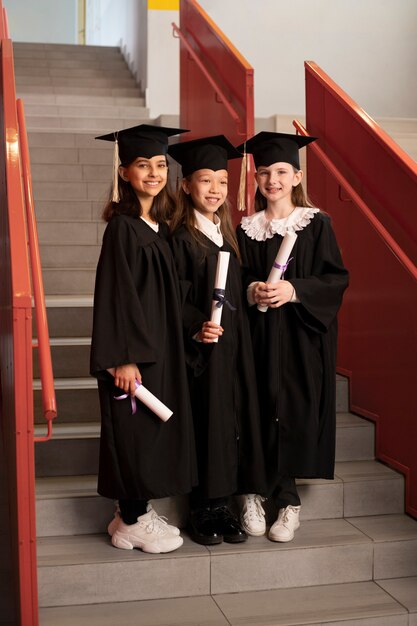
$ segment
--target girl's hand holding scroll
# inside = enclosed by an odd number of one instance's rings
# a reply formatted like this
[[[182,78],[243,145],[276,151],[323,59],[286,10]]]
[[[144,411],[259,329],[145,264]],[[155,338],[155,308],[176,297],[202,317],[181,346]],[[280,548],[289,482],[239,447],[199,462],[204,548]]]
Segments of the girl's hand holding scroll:
[[[223,335],[223,328],[219,325],[214,322],[210,321],[205,321],[200,331],[197,336],[199,341],[203,343],[211,343]]]
[[[277,308],[288,302],[292,299],[294,292],[294,286],[289,282],[281,279],[279,282],[275,283],[258,282],[255,286],[253,292],[253,296],[256,303],[265,306],[272,308]]]
[[[115,368],[114,377],[114,384],[125,391],[125,393],[128,393],[133,396],[135,393],[136,388],[135,381],[142,382],[142,378],[139,370],[136,364],[126,364]]]

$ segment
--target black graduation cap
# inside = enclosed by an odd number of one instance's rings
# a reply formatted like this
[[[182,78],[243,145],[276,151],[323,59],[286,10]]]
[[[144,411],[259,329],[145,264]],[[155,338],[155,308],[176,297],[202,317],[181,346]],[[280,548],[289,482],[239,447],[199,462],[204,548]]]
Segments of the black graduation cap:
[[[230,143],[224,135],[216,135],[179,143],[169,146],[168,150],[168,154],[176,160],[182,167],[182,171],[183,177],[189,176],[194,172],[201,169],[210,169],[214,171],[225,169],[227,170],[227,160],[242,157],[240,152]]]
[[[284,162],[289,163],[297,169],[300,169],[299,154],[299,149],[316,140],[316,137],[311,137],[282,133],[262,131],[239,146],[236,149],[252,153],[256,167],[263,166],[267,167],[272,164],[278,162]]]
[[[168,137],[189,131],[183,129],[155,126],[146,124],[142,124],[137,126],[96,137],[99,140],[118,142],[120,159],[122,164],[128,164],[138,157],[151,158],[158,155],[166,155],[168,148]]]
[[[119,157],[121,163],[126,165],[134,161],[137,157],[141,157],[149,159],[155,156],[162,155],[166,155],[168,150],[168,137],[189,131],[182,129],[157,126],[142,124],[137,126],[125,129],[97,137],[95,139],[114,142],[113,165],[113,181],[112,202],[119,202],[118,181],[118,175]]]

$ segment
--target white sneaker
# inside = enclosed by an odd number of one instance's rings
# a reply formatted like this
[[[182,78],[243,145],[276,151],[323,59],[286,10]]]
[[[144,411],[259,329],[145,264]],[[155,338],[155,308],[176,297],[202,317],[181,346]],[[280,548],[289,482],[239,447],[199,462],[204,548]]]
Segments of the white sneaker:
[[[158,517],[162,521],[166,523],[168,530],[172,535],[176,536],[180,536],[180,529],[174,526],[167,523],[167,519],[163,516],[159,516],[153,508],[150,502],[147,506],[147,512],[152,511],[154,516]],[[120,520],[121,522],[120,509],[118,505],[114,514],[114,518],[109,522],[107,529],[108,535],[112,536],[117,528]]]
[[[265,499],[256,494],[249,494],[242,496],[241,500],[243,505],[240,518],[241,524],[247,534],[253,536],[259,536],[264,535],[266,530],[265,513],[262,503]]]
[[[182,537],[170,533],[166,522],[157,516],[153,510],[139,517],[137,523],[132,525],[127,525],[120,519],[116,529],[113,534],[111,539],[113,546],[122,549],[128,549],[139,548],[148,553],[161,553],[170,552],[180,547],[183,543]]]
[[[294,537],[294,533],[300,526],[299,515],[301,506],[288,506],[279,510],[279,514],[277,520],[270,528],[268,536],[270,540],[280,542],[290,542]]]

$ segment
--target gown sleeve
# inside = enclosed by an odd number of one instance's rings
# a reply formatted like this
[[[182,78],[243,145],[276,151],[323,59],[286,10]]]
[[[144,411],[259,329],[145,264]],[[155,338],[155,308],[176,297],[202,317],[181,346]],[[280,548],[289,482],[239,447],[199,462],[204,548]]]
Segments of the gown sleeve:
[[[93,376],[106,378],[105,369],[129,363],[155,363],[157,351],[148,333],[146,318],[141,302],[141,296],[136,279],[139,271],[138,238],[136,231],[129,222],[122,217],[115,217],[108,223],[103,239],[103,244],[97,269],[94,302],[94,308],[90,371]]]
[[[320,333],[325,333],[335,318],[342,302],[343,294],[348,285],[348,273],[344,266],[334,232],[331,226],[329,217],[322,215],[315,225],[319,227],[314,244],[311,274],[300,278],[288,278],[289,282],[293,285],[300,303],[295,305],[295,310],[301,321],[313,330]]]
[[[207,361],[213,349],[213,344],[205,344],[198,342],[193,338],[200,329],[205,321],[208,321],[209,317],[196,306],[196,287],[199,281],[198,272],[198,263],[201,262],[193,252],[191,244],[185,238],[173,236],[171,242],[172,249],[180,284],[180,288],[183,304],[183,324],[186,359],[188,365],[193,369],[196,376],[201,375],[207,365]]]

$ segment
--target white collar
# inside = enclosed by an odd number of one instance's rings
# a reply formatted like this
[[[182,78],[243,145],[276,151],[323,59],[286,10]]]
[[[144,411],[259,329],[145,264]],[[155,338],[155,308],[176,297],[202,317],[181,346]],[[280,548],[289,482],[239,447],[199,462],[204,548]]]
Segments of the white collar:
[[[219,247],[223,247],[223,236],[221,230],[221,221],[219,217],[215,214],[213,215],[214,221],[213,222],[207,218],[194,208],[195,227]]]
[[[149,220],[142,216],[140,216],[143,221],[156,232],[159,232],[159,224],[157,223],[150,222]]]
[[[289,216],[284,218],[268,220],[265,216],[265,210],[253,214],[242,218],[241,223],[241,227],[249,238],[258,241],[264,241],[271,238],[276,234],[284,236],[288,232],[294,233],[303,229],[311,222],[315,214],[319,212],[319,208],[303,207],[296,207]]]

